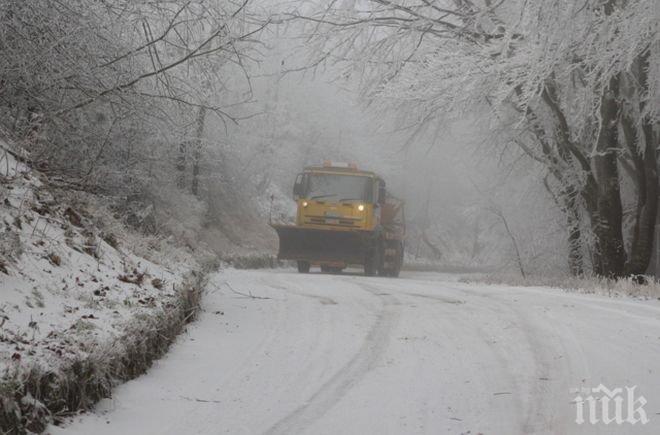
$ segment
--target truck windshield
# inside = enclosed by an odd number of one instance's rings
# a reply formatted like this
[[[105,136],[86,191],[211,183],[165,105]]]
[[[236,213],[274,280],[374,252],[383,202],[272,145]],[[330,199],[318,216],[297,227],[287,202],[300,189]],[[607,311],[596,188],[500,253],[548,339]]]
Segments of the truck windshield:
[[[307,174],[307,186],[306,197],[310,199],[317,199],[325,201],[333,202],[356,201],[371,202],[372,198],[373,187],[372,178],[365,176],[322,174]]]

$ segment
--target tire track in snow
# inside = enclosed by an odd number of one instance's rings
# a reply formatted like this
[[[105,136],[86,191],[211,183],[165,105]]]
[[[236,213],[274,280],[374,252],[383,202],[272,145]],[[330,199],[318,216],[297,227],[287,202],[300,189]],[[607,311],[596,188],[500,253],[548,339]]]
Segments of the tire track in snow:
[[[558,368],[553,367],[552,363],[557,351],[557,341],[561,341],[538,313],[529,312],[530,306],[520,307],[516,304],[501,298],[496,294],[447,286],[441,287],[457,291],[464,294],[472,310],[485,313],[484,318],[494,318],[507,319],[514,328],[511,333],[498,336],[496,341],[491,340],[492,326],[476,323],[471,326],[478,336],[484,337],[483,343],[498,364],[496,368],[500,380],[506,379],[510,386],[511,398],[519,411],[516,418],[520,433],[544,433],[557,432],[554,410],[558,403],[562,403],[561,394],[568,390],[555,387],[548,381],[556,377]],[[514,363],[522,358],[526,359],[531,363],[522,372],[512,369]],[[499,342],[510,342],[503,348]],[[511,354],[515,349],[515,356]]]
[[[287,286],[274,283],[270,280],[260,279],[259,281],[264,285],[268,287],[283,291],[286,294],[291,294],[304,297],[315,299],[323,305],[337,305],[337,301],[329,297],[306,293],[301,291],[293,290],[291,284]]]
[[[539,301],[537,305],[512,303],[509,299],[511,294],[486,293],[477,289],[463,289],[446,286],[470,296],[471,302],[481,310],[492,312],[493,316],[507,319],[512,322],[521,339],[517,344],[517,359],[528,358],[531,363],[524,373],[510,371],[512,345],[505,348],[486,342],[493,353],[500,361],[500,370],[504,369],[501,375],[509,378],[518,399],[525,397],[522,401],[518,400],[516,408],[522,410],[519,414],[520,433],[566,433],[566,419],[562,413],[563,405],[570,386],[564,382],[576,373],[589,373],[583,352],[577,347],[571,347],[572,351],[568,352],[566,338],[573,337],[569,329],[554,322],[542,309],[549,301]],[[477,326],[486,337],[489,333],[488,329],[481,326]],[[562,356],[561,361],[556,360],[558,355]],[[527,296],[523,293],[517,297]]]
[[[415,298],[419,297],[455,305],[467,304],[471,312],[483,312],[486,319],[491,318],[507,319],[514,323],[520,341],[512,341],[503,349],[499,341],[513,339],[509,334],[500,336],[496,342],[491,341],[491,326],[470,322],[463,324],[463,337],[470,335],[482,338],[483,345],[482,349],[488,349],[490,356],[498,365],[489,369],[498,373],[496,377],[501,380],[507,380],[510,386],[512,405],[521,411],[516,417],[520,433],[547,433],[560,427],[556,406],[563,402],[563,395],[569,390],[568,386],[554,384],[550,379],[561,378],[558,374],[562,369],[571,370],[567,367],[554,367],[554,357],[563,350],[561,339],[554,327],[544,316],[537,312],[528,312],[530,305],[521,306],[500,298],[497,294],[481,292],[477,289],[452,287],[442,283],[433,283],[427,287],[435,292],[430,294],[407,292],[395,287],[390,290],[396,294]],[[511,369],[513,362],[523,357],[529,359],[531,371],[523,373]],[[460,298],[446,296],[446,290],[460,293]],[[513,357],[511,352],[515,349],[520,354]],[[462,322],[460,315],[455,321]],[[559,430],[560,434],[566,430]]]
[[[265,432],[270,435],[287,435],[295,433],[299,433],[323,416],[330,408],[341,400],[351,388],[359,382],[368,372],[374,368],[386,349],[393,329],[398,319],[400,311],[398,300],[389,294],[383,294],[381,290],[374,286],[364,283],[358,283],[361,288],[379,298],[382,302],[382,307],[377,313],[377,318],[367,334],[362,345],[354,357],[317,390],[306,402],[278,421]]]

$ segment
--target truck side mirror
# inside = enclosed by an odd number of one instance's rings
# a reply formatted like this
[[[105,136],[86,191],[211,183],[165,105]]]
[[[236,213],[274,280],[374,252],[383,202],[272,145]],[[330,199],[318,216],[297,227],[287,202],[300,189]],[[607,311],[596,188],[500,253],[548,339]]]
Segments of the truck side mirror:
[[[293,195],[296,200],[303,196],[304,192],[303,179],[303,174],[298,174],[295,181],[293,188]]]
[[[380,181],[378,187],[378,204],[383,205],[386,201],[386,197],[387,193],[385,183],[382,181]]]

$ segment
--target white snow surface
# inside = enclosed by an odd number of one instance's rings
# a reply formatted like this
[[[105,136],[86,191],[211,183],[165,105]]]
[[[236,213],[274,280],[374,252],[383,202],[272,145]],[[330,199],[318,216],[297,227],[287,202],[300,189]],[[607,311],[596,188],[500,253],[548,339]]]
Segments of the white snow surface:
[[[117,250],[104,241],[91,216],[86,216],[85,211],[55,199],[49,190],[44,187],[44,175],[31,170],[8,154],[0,152],[0,273],[0,372],[34,364],[48,371],[97,351],[103,353],[124,333],[127,325],[137,317],[154,313],[177,299],[172,284],[178,284],[187,265],[182,264],[172,268],[157,264],[131,253],[131,241],[122,240]],[[73,214],[82,222],[75,226],[68,217]]]
[[[50,427],[52,434],[340,434],[469,434],[660,433],[660,303],[574,294],[543,288],[517,288],[463,284],[432,273],[404,273],[401,279],[368,278],[356,275],[299,274],[289,271],[244,271],[226,270],[213,277],[199,318],[147,375],[118,387],[113,398],[102,401],[93,413],[76,417],[66,428]],[[645,425],[576,425],[573,388],[593,388],[602,383],[609,388],[631,386],[648,401],[644,408],[651,421]]]

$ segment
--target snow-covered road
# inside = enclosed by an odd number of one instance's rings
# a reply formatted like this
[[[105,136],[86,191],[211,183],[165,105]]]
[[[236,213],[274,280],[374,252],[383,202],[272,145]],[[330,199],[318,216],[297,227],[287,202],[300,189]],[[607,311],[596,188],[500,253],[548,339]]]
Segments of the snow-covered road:
[[[437,274],[403,273],[400,280],[347,275],[298,274],[286,271],[226,271],[215,275],[205,300],[203,313],[171,350],[147,375],[117,388],[113,398],[100,404],[95,412],[75,419],[67,428],[50,428],[51,433],[84,434],[296,434],[355,434],[468,433],[472,434],[571,433],[660,433],[660,303],[562,293],[558,290],[502,287],[457,283]],[[575,388],[594,388],[600,384],[610,388],[637,386],[635,397],[643,396],[647,402],[643,409],[650,421],[646,424],[576,424]],[[624,403],[623,418],[629,417]]]

